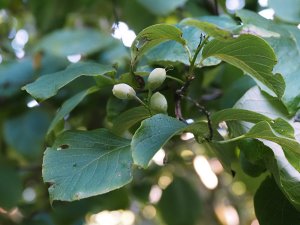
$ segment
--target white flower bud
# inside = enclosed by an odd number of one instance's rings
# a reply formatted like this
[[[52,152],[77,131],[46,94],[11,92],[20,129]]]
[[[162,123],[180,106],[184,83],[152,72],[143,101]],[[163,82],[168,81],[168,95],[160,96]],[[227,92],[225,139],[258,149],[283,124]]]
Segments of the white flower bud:
[[[166,113],[167,112],[168,104],[166,98],[161,93],[157,92],[154,94],[153,94],[150,100],[150,107],[153,111],[158,112]]]
[[[135,97],[136,95],[136,93],[134,89],[130,86],[124,83],[120,83],[122,84],[117,84],[113,87],[112,91],[115,96],[120,99],[131,99]]]
[[[155,68],[149,75],[148,80],[148,84],[150,89],[153,90],[161,86],[164,81],[166,78],[166,70],[163,68]]]

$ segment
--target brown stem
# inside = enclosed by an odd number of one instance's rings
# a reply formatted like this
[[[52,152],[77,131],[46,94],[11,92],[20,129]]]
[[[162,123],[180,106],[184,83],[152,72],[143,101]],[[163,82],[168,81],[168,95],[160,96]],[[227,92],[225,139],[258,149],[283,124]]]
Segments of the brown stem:
[[[211,141],[213,137],[213,131],[212,124],[210,116],[210,112],[203,106],[199,104],[199,103],[188,96],[182,96],[182,98],[184,98],[189,101],[191,102],[198,108],[199,112],[203,113],[206,116],[209,130],[209,135],[206,139],[208,140],[206,141]]]
[[[191,82],[194,78],[193,76],[189,76],[186,81],[182,87],[176,90],[175,95],[175,112],[176,118],[182,121],[185,121],[182,115],[181,106],[181,100],[185,93]]]

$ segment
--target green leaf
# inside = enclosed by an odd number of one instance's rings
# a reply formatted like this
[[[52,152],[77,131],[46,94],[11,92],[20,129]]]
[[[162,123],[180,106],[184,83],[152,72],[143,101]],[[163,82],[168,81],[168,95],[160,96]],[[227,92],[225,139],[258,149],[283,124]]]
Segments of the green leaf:
[[[194,188],[188,181],[184,179],[176,176],[172,183],[164,190],[160,201],[157,206],[160,213],[162,217],[166,224],[171,225],[182,225],[186,224],[190,225],[197,224],[198,219],[201,215],[201,200],[197,192]]]
[[[62,104],[62,105],[57,112],[48,129],[47,134],[48,135],[57,125],[60,121],[64,119],[64,117],[72,111],[86,96],[95,92],[99,90],[97,87],[92,87],[79,93],[70,98]]]
[[[186,50],[182,45],[175,41],[168,41],[155,47],[149,51],[146,55],[147,59],[151,62],[158,63],[164,63],[168,65],[171,62],[177,62],[182,63],[186,65],[190,64],[189,60],[189,56]],[[193,56],[198,46],[200,41],[200,37],[204,30],[203,31],[191,26],[187,26],[181,23],[180,22],[177,26],[183,33],[182,37],[186,40],[187,46]],[[236,22],[229,17],[221,16],[206,16],[198,18],[205,23],[209,23],[212,26],[218,27],[225,30],[231,31],[237,26]],[[211,66],[219,64],[222,61],[214,57],[210,57],[202,62],[201,66]],[[198,65],[201,60],[201,54],[199,54],[196,61],[196,66],[200,66]],[[209,29],[206,30],[209,32]]]
[[[111,66],[107,66],[95,63],[76,63],[69,66],[64,70],[56,73],[50,74],[45,75],[39,78],[34,82],[26,85],[22,89],[27,91],[31,95],[38,100],[42,101],[51,97],[55,95],[58,91],[60,89],[75,79],[81,76],[91,76],[98,77],[101,81],[98,82],[103,86],[111,85],[115,82],[111,78],[105,75],[110,73],[114,73],[115,71]]]
[[[295,36],[291,35],[287,30],[286,33],[289,36],[278,38],[270,38],[269,43],[274,49],[278,59],[278,63],[274,69],[274,72],[279,73],[283,75],[286,86],[284,94],[282,98],[283,103],[285,104],[290,114],[294,114],[300,107],[300,95],[299,91],[300,87],[300,78],[299,74],[300,66],[300,55],[299,44],[300,42],[296,43]],[[297,31],[300,32],[300,30]]]
[[[32,60],[28,58],[26,58],[22,60],[21,61],[7,64],[1,64],[0,67],[0,96],[4,96],[7,97],[12,95],[18,91],[20,87],[30,81],[33,77],[34,70],[32,64]]]
[[[292,166],[291,162],[292,160],[294,165],[299,164],[298,160],[299,156],[294,156],[290,157],[289,161],[287,160],[287,156],[292,155],[288,152],[284,152],[281,147],[277,145],[270,142],[263,141],[264,144],[270,148],[265,147],[267,150],[263,152],[264,156],[264,160],[268,169],[274,177],[278,186],[288,199],[293,206],[300,210],[300,189],[299,185],[300,181],[299,167],[297,171],[294,166]]]
[[[106,117],[109,122],[111,122],[117,117],[125,110],[128,108],[129,102],[128,100],[122,100],[117,98],[113,95],[111,95],[108,99],[106,106]]]
[[[184,130],[185,132],[189,132],[193,133],[196,139],[199,143],[201,143],[207,140],[210,136],[210,132],[207,121],[198,121],[188,125]]]
[[[145,168],[147,167],[150,161],[155,154],[169,139],[178,133],[182,131],[182,129],[186,127],[186,124],[174,118],[161,114],[156,115],[143,121],[138,129],[135,133],[132,139],[131,146],[133,158],[135,164]]]
[[[138,0],[138,2],[146,8],[152,13],[156,15],[166,15],[170,13],[176,9],[177,8],[184,5],[185,4],[187,0],[163,0],[165,1],[157,0]]]
[[[227,86],[226,84],[227,83],[221,82],[225,84],[224,86],[225,89],[223,94],[220,100],[220,107],[223,108],[229,108],[233,107],[236,102],[252,87],[256,85],[255,81],[249,76],[243,76],[239,78],[234,80],[229,84]],[[232,77],[232,73],[229,73],[232,71],[228,71],[225,75]],[[225,76],[224,81],[228,80]]]
[[[172,41],[167,41],[154,47],[148,51],[145,55],[147,59],[148,60],[153,63],[157,63],[155,62],[162,63],[172,63],[177,62],[182,63],[186,65],[189,65],[189,56],[187,52],[181,44],[175,41],[170,40]],[[189,37],[193,38],[193,40],[198,40],[199,42],[200,32],[195,29],[187,27],[187,28],[182,29],[183,34],[183,38],[187,40],[187,44],[190,48],[189,40],[186,38]]]
[[[0,203],[1,207],[7,210],[11,209],[14,207],[16,207],[22,196],[22,182],[17,170],[16,169],[14,165],[7,160],[6,160],[2,158],[0,160],[0,180],[2,181],[0,187]]]
[[[147,52],[146,56],[149,61],[153,63],[163,63],[167,64],[171,62],[177,62],[182,63],[186,65],[190,65],[189,56],[185,48],[179,43],[171,40],[163,43],[153,48]],[[201,31],[193,27],[179,25],[178,28],[182,30],[183,35],[181,36],[186,40],[187,46],[190,50],[191,54],[194,54],[200,41]],[[220,64],[221,60],[212,57],[202,63],[204,64],[202,65],[209,66]],[[201,59],[200,53],[197,58],[196,63],[199,63]]]
[[[239,26],[237,22],[231,17],[228,15],[225,14],[216,16],[209,15],[201,16],[200,18],[196,18],[202,21],[204,21],[215,25],[220,28],[225,30],[232,31],[236,29]]]
[[[125,131],[127,130],[135,124],[142,120],[146,119],[146,118],[150,117],[149,111],[143,106],[139,106],[139,107],[132,108],[122,113],[117,117],[113,120],[113,126],[112,131],[117,134],[121,134]]]
[[[300,143],[299,143],[294,139],[290,137],[284,136],[282,135],[288,133],[285,131],[292,132],[289,130],[293,129],[288,123],[284,124],[281,124],[282,120],[280,120],[280,125],[276,124],[278,120],[274,120],[276,121],[271,121],[275,124],[273,126],[272,122],[270,125],[267,121],[262,121],[256,124],[250,129],[248,133],[245,134],[245,137],[252,138],[259,138],[271,141],[278,144],[282,146],[285,150],[293,152],[300,155]]]
[[[260,89],[256,86],[247,91],[243,97],[233,106],[237,109],[240,109],[252,111],[251,115],[252,114],[258,113],[269,118],[270,119],[263,119],[263,116],[261,119],[270,123],[277,133],[281,134],[287,137],[294,138],[295,136],[293,127],[289,124],[291,124],[290,118],[286,115],[288,114],[285,107],[277,98],[273,98],[259,90]],[[247,131],[252,127],[248,124],[243,122],[244,131]],[[245,118],[244,121],[252,122]],[[284,131],[282,133],[281,129]],[[276,123],[272,122],[276,121]],[[247,117],[247,115],[244,116]],[[272,119],[272,121],[269,120]]]
[[[33,80],[36,72],[34,67],[35,63],[34,59],[27,57],[19,61],[13,61],[9,63],[5,64],[5,63],[0,64],[0,97],[9,97],[15,94],[20,92],[20,88],[27,83]],[[47,54],[43,55],[39,66],[40,68],[40,73],[50,73],[55,72],[64,68],[68,65],[67,60]]]
[[[272,94],[275,93],[280,99],[284,92],[285,88],[285,84],[282,76],[279,74],[273,75],[272,70],[276,63],[276,57],[271,47],[262,39],[258,37],[253,35],[246,35],[240,35],[238,38],[226,41],[214,40],[211,41],[207,44],[205,46],[202,53],[204,59],[212,56],[216,57],[241,69],[246,73],[250,75],[257,81],[259,85],[266,86]]]
[[[4,138],[7,144],[15,150],[20,154],[28,159],[36,159],[41,157],[44,143],[44,138],[48,127],[50,123],[50,117],[48,113],[42,110],[38,109],[33,109],[23,114],[16,117],[12,117],[4,122]]]
[[[228,30],[222,29],[214,24],[208,22],[190,18],[189,18],[182,20],[180,24],[184,25],[193,26],[197,28],[206,33],[206,35],[216,38],[216,39],[225,40],[233,37],[233,34]]]
[[[131,47],[132,66],[133,65],[134,65],[142,55],[150,49],[157,45],[161,43],[169,40],[173,40],[183,45],[187,44],[186,43],[184,39],[182,38],[182,34],[181,30],[180,30],[174,26],[165,24],[157,24],[146,28],[139,33],[135,39]]]
[[[263,182],[257,191],[254,197],[254,201],[255,211],[257,217],[260,225],[274,225],[299,224],[300,218],[300,212],[295,209],[290,203],[277,186],[273,178],[267,177]]]
[[[261,35],[261,32],[256,33],[257,29],[253,30],[252,26],[253,27],[265,30],[265,31],[274,33],[277,35],[266,36],[262,36],[272,47],[276,54],[278,61],[277,65],[275,67],[273,72],[282,74],[285,81],[286,86],[284,94],[282,98],[283,102],[287,108],[290,114],[294,114],[300,106],[300,94],[298,90],[300,89],[300,78],[299,74],[300,68],[300,30],[295,27],[287,26],[283,26],[276,23],[271,20],[268,20],[253,12],[246,10],[241,10],[237,12],[237,16],[241,18],[244,27],[241,32],[246,33],[252,33],[256,35]]]
[[[225,109],[212,114],[211,118],[213,129],[217,128],[218,124],[223,121],[229,122],[232,121],[245,121],[252,124],[258,123],[264,121],[273,122],[272,119],[262,114],[250,110],[231,108],[233,109]],[[216,142],[213,142],[209,144],[213,149],[221,160],[223,164],[226,168],[228,170],[232,161],[233,156],[230,156],[232,150],[229,150],[236,148],[233,146],[228,146],[229,143],[225,146],[221,144],[221,145]],[[242,163],[242,167],[247,167],[247,171],[251,170],[252,174],[257,171],[252,168],[249,168],[253,165],[249,165],[253,162],[246,162],[246,158],[244,163]],[[293,128],[289,126],[288,122],[284,121],[285,122],[279,121],[288,127],[288,131]],[[218,133],[214,133],[214,140],[219,140],[220,138]],[[229,124],[230,130],[236,129],[230,122]],[[256,148],[255,145],[250,145],[250,147]],[[254,149],[250,149],[254,155]],[[261,172],[263,170],[260,168],[257,169]],[[227,147],[228,150],[224,151]],[[243,140],[244,142],[247,140]],[[232,132],[235,133],[236,131]]]
[[[53,0],[49,2],[42,2],[38,0],[30,0],[32,1],[28,2],[28,6],[36,22],[36,26],[39,30],[39,32],[44,33],[63,26],[68,15],[74,8],[73,8],[76,4],[75,2],[71,5],[66,2],[62,2],[58,0]]]
[[[274,9],[276,17],[278,17],[284,21],[290,22],[298,24],[300,23],[300,9],[299,0],[287,0],[283,2],[279,0],[270,0],[268,3],[270,8]]]
[[[247,145],[243,145],[239,143],[240,154],[239,155],[239,159],[241,166],[241,167],[246,174],[252,177],[257,177],[267,170],[263,162],[262,158],[259,159],[261,160],[255,160],[255,162],[252,162],[247,156],[247,152],[252,151],[256,151],[257,156],[258,154],[258,158],[262,155],[261,153],[262,149],[259,148],[259,144],[263,145],[263,144],[255,140],[245,140],[246,144]],[[248,153],[248,155],[254,155],[255,153],[251,152],[253,153]],[[239,141],[242,142],[244,142],[243,141]],[[246,141],[250,141],[248,142],[246,142]]]
[[[259,113],[253,111],[241,109],[231,108],[233,109],[226,109],[219,111],[215,113],[211,116],[212,124],[214,127],[218,126],[219,123],[223,121],[230,121],[234,120],[245,121],[253,123],[257,123],[261,121],[267,121],[271,122],[271,119]]]
[[[68,131],[59,136],[52,147],[46,149],[43,162],[43,176],[44,182],[48,182],[52,185],[49,188],[50,197],[51,201],[55,200],[72,201],[105,193],[124,186],[132,180],[131,168],[132,164],[132,158],[130,148],[130,141],[116,136],[104,129],[99,129],[92,131]]]
[[[276,98],[273,98],[261,91],[260,90],[257,86],[254,86],[245,93],[242,98],[239,99],[236,103],[234,107],[234,108],[247,110],[255,112],[263,115],[268,117],[272,119],[280,118],[289,119],[287,115],[288,115],[288,113],[285,107],[282,103],[281,101]]]
[[[45,51],[56,55],[63,56],[67,56],[71,55],[80,54],[87,55],[101,50],[109,46],[113,43],[113,38],[98,31],[90,28],[83,29],[68,29],[58,30],[44,37],[38,44],[35,50],[38,51]]]

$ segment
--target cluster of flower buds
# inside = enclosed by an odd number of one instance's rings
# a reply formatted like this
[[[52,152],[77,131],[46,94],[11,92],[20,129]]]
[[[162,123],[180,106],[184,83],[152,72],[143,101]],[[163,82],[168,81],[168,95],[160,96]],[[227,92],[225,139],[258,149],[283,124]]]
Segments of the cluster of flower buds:
[[[151,91],[156,89],[162,85],[166,78],[166,70],[162,68],[156,68],[149,74],[148,81],[148,86]],[[121,84],[117,84],[113,87],[112,91],[114,95],[115,96],[120,99],[131,99],[138,98],[135,91],[132,87],[127,84],[123,83],[119,83]],[[150,109],[156,112],[162,113],[166,113],[168,105],[165,96],[158,92],[156,92],[151,96],[149,104]]]

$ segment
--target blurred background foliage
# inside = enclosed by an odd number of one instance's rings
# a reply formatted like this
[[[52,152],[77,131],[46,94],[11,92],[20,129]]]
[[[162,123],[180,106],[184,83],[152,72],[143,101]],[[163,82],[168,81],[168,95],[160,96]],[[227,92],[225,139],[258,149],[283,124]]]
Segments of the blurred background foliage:
[[[196,17],[226,13],[230,16],[237,9],[245,8],[259,13],[268,19],[283,20],[292,23],[299,23],[300,14],[295,14],[292,7],[283,7],[281,1],[253,0],[109,0],[43,0],[0,0],[0,224],[43,225],[105,225],[158,224],[181,225],[203,224],[208,225],[258,225],[253,208],[253,195],[266,174],[253,179],[257,170],[251,163],[243,164],[245,168],[241,168],[237,160],[244,160],[239,156],[239,149],[223,149],[234,163],[232,174],[226,172],[214,154],[204,145],[198,144],[189,133],[171,141],[155,155],[149,170],[135,170],[133,182],[125,187],[107,194],[69,203],[56,201],[51,207],[48,196],[47,185],[42,182],[41,172],[42,156],[45,148],[51,141],[44,138],[51,121],[56,111],[66,99],[90,86],[92,79],[77,79],[47,102],[38,103],[20,88],[42,75],[60,71],[70,64],[85,60],[91,60],[104,64],[112,64],[118,67],[119,74],[129,71],[130,59],[129,47],[138,32],[150,25],[158,23],[174,24],[187,17]],[[242,71],[223,63],[197,72],[203,75],[190,87],[190,96],[196,96],[213,111],[230,107],[255,83],[247,76],[243,76]],[[100,93],[92,94],[87,98],[66,117],[63,126],[67,129],[93,129],[107,126],[121,112],[128,108],[130,103],[120,101],[109,96],[111,90],[103,89]],[[167,62],[151,62],[151,57],[158,58],[162,52],[153,50],[148,56],[148,63],[152,65],[170,66]],[[196,116],[191,105],[187,104],[184,109],[192,118]],[[184,70],[184,65],[180,65],[169,72],[175,74]],[[300,2],[288,0],[293,7]],[[172,99],[172,93],[163,93]],[[163,163],[166,154],[169,162]]]

